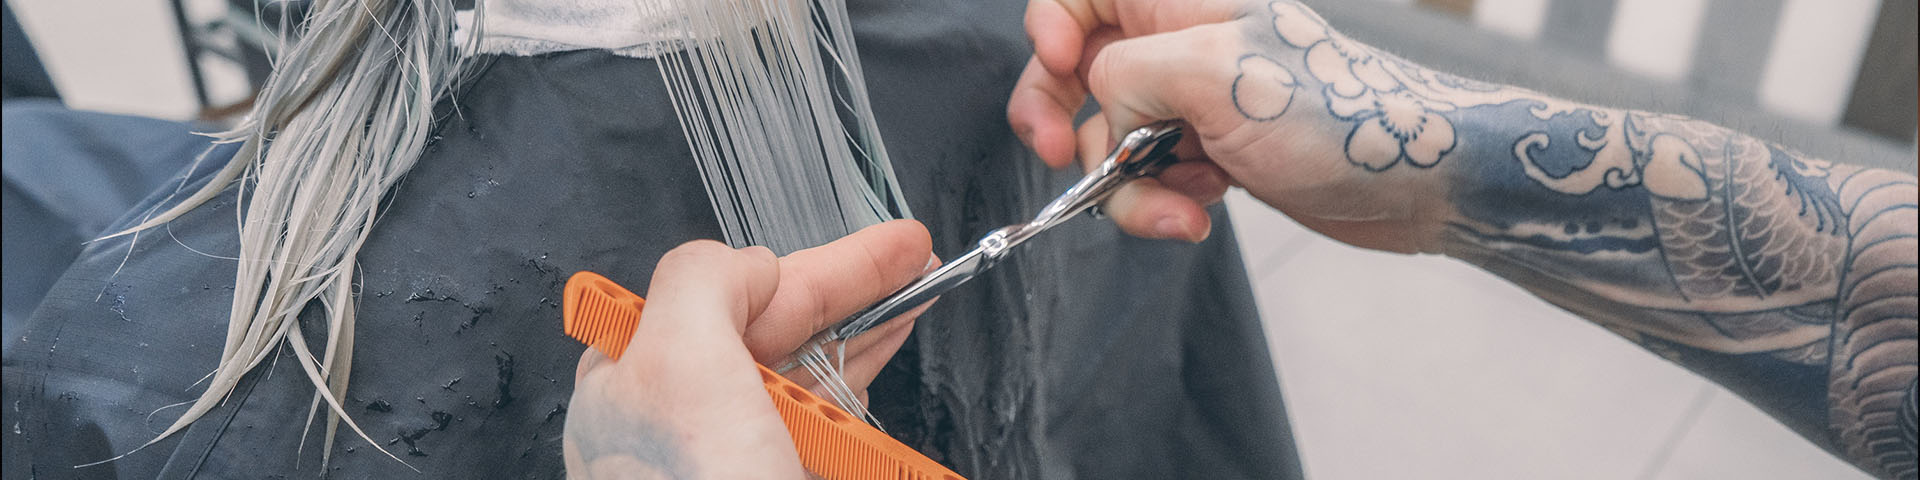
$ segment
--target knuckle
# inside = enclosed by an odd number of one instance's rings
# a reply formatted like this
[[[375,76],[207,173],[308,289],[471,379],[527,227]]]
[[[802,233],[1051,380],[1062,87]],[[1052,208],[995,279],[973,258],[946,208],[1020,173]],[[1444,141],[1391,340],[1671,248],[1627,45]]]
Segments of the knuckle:
[[[751,262],[756,265],[766,265],[775,263],[778,257],[770,248],[756,245],[737,250],[741,257]]]
[[[1090,91],[1096,97],[1108,97],[1115,93],[1114,88],[1119,87],[1116,83],[1118,72],[1124,68],[1123,62],[1129,56],[1133,55],[1136,49],[1134,40],[1121,40],[1108,45],[1101,49],[1089,65],[1087,75],[1087,84]]]
[[[1238,55],[1231,52],[1247,51],[1247,40],[1242,28],[1237,24],[1221,24],[1208,27],[1193,40],[1198,44],[1192,51],[1201,52],[1218,52],[1210,59],[1202,59],[1197,61],[1205,62],[1213,67],[1204,70],[1215,78],[1232,78],[1236,73]]]
[[[1227,56],[1236,56],[1229,53],[1239,51],[1238,49],[1232,50],[1236,45],[1239,34],[1236,28],[1231,25],[1222,24],[1199,29],[1189,37],[1190,51],[1201,52],[1218,52]]]
[[[718,242],[710,240],[697,240],[680,245],[670,250],[661,258],[656,269],[660,271],[674,271],[690,268],[710,268],[715,265],[730,261],[735,255],[736,251]]]

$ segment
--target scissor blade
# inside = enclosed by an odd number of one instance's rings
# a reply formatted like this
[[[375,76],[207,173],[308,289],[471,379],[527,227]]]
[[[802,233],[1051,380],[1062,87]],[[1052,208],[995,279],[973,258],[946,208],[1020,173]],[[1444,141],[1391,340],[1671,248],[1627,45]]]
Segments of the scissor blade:
[[[987,266],[986,253],[983,249],[975,248],[897,291],[878,303],[849,318],[837,328],[835,336],[841,339],[851,338],[881,323],[905,313],[974,278]]]

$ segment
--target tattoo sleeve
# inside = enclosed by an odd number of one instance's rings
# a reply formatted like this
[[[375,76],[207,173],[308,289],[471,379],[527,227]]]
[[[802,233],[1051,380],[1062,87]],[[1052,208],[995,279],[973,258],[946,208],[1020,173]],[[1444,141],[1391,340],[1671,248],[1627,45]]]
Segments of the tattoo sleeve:
[[[1323,115],[1348,133],[1344,151],[1352,167],[1376,174],[1438,175],[1451,189],[1442,251],[1489,270],[1556,304],[1732,389],[1814,442],[1878,476],[1915,479],[1917,302],[1916,182],[1912,175],[1832,163],[1691,118],[1591,106],[1434,72],[1342,37],[1312,13],[1289,2],[1271,3],[1273,53],[1241,64],[1294,70],[1289,78],[1324,104],[1297,104],[1284,115]],[[1284,113],[1240,105],[1238,80],[1235,102],[1250,122]]]

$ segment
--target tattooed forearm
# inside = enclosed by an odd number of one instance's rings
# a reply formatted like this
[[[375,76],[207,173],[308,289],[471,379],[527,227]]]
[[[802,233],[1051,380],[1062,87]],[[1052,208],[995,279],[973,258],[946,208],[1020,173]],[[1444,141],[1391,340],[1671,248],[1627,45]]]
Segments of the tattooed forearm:
[[[1916,265],[1916,183],[1911,175],[1831,163],[1710,124],[1682,117],[1598,107],[1437,73],[1341,36],[1309,11],[1289,2],[1270,3],[1272,29],[1252,32],[1258,52],[1242,57],[1232,88],[1235,106],[1247,121],[1263,122],[1284,117],[1330,122],[1347,133],[1342,151],[1351,167],[1378,175],[1433,175],[1446,183],[1450,197],[1441,250],[1508,278],[1536,294],[1734,389],[1806,436],[1878,476],[1915,477],[1916,358],[1920,272]],[[1286,86],[1286,95],[1249,100],[1251,77]]]
[[[1916,478],[1916,409],[1920,401],[1916,392],[1916,290],[1920,280],[1920,269],[1916,265],[1916,191],[1914,177],[1868,171],[1854,173],[1837,183],[1837,195],[1849,219],[1845,228],[1849,241],[1843,263],[1834,319],[1829,384],[1829,408],[1839,444],[1851,458],[1882,467],[1881,473],[1907,478]]]

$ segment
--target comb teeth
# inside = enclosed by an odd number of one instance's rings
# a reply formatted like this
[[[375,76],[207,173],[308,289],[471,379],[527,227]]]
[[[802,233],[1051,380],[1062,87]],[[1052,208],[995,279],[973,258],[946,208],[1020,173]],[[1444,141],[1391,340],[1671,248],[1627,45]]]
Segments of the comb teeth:
[[[803,465],[808,471],[827,479],[964,480],[959,475],[817,396],[764,366],[757,365],[765,388],[791,436]],[[623,353],[638,326],[645,300],[599,274],[583,271],[572,276],[566,284],[563,300],[564,332],[617,361]]]
[[[960,476],[862,421],[763,366],[759,370],[765,387],[790,434],[805,468],[820,477],[833,479],[963,480]]]
[[[564,331],[567,335],[599,351],[617,361],[626,349],[638,325],[645,302],[642,298],[600,275],[582,270],[568,280],[563,300]]]

